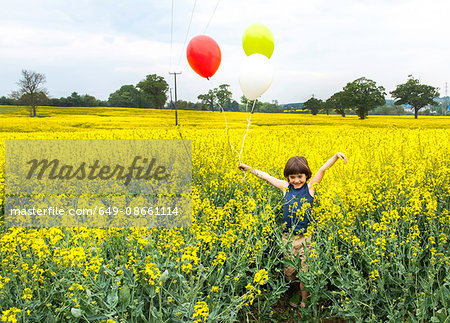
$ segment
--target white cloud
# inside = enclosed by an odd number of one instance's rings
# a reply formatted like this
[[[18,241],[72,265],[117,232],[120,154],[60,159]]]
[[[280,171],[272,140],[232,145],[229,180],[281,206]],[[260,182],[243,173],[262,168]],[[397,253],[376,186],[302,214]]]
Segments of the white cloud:
[[[73,91],[90,94],[103,99],[124,84],[135,84],[149,74],[162,75],[172,87],[173,81],[168,72],[172,70],[183,71],[178,80],[179,98],[196,102],[198,95],[223,83],[229,83],[235,99],[239,100],[241,93],[238,82],[240,62],[245,56],[241,43],[244,29],[253,22],[265,23],[272,31],[275,38],[275,50],[271,59],[276,71],[272,86],[261,98],[268,101],[275,99],[282,103],[307,100],[312,94],[325,99],[354,79],[363,76],[373,79],[389,92],[406,80],[408,74],[412,74],[428,84],[442,88],[450,72],[446,13],[450,11],[450,1],[436,0],[431,2],[398,0],[387,1],[347,0],[336,2],[317,0],[304,1],[282,0],[277,2],[256,0],[242,1],[234,0],[220,1],[215,14],[216,1],[196,0],[174,1],[174,23],[171,46],[171,1],[94,1],[84,0],[75,2],[50,0],[33,2],[20,0],[3,4],[3,18],[0,23],[0,95],[6,95],[15,88],[21,69],[32,69],[47,75],[47,87],[53,96],[67,96]],[[222,51],[222,63],[217,73],[208,81],[195,74],[188,65],[185,56],[185,46],[192,37],[205,32],[217,41]],[[187,32],[194,3],[196,4],[189,31]]]

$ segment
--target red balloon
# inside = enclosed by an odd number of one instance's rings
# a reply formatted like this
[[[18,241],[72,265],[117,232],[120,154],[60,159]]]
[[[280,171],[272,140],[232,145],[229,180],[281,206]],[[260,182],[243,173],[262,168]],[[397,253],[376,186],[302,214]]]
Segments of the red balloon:
[[[219,47],[215,40],[208,36],[204,35],[200,35],[193,38],[189,43],[187,47],[187,59],[192,69],[199,75],[208,79],[215,74],[218,69],[221,62],[221,52]]]

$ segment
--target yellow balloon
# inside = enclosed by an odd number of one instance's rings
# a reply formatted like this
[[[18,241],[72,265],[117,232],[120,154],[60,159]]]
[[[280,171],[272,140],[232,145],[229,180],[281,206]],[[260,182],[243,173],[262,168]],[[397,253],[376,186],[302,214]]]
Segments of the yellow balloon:
[[[245,30],[242,41],[243,48],[247,56],[254,54],[260,54],[265,55],[269,60],[272,55],[274,48],[274,38],[272,33],[268,27],[260,23],[256,23],[251,25]]]

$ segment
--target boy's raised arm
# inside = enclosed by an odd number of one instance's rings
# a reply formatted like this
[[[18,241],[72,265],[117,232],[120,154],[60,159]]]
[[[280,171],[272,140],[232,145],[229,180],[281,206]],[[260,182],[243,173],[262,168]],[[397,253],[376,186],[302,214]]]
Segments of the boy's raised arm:
[[[287,182],[276,178],[264,172],[251,167],[245,164],[241,163],[240,163],[238,167],[242,170],[245,171],[249,171],[254,175],[264,180],[265,180],[272,185],[282,190],[286,188],[289,184]]]
[[[327,169],[334,165],[335,162],[339,159],[343,159],[345,165],[347,162],[347,157],[342,153],[338,152],[332,157],[320,168],[314,177],[309,183],[311,185],[314,183],[320,183]]]

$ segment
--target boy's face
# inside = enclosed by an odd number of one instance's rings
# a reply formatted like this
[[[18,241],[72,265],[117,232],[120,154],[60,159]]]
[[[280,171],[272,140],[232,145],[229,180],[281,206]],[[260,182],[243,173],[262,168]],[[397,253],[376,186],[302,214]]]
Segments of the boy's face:
[[[306,175],[304,174],[292,174],[294,175],[289,175],[288,180],[289,183],[293,185],[295,189],[301,188],[305,183],[306,181]]]

